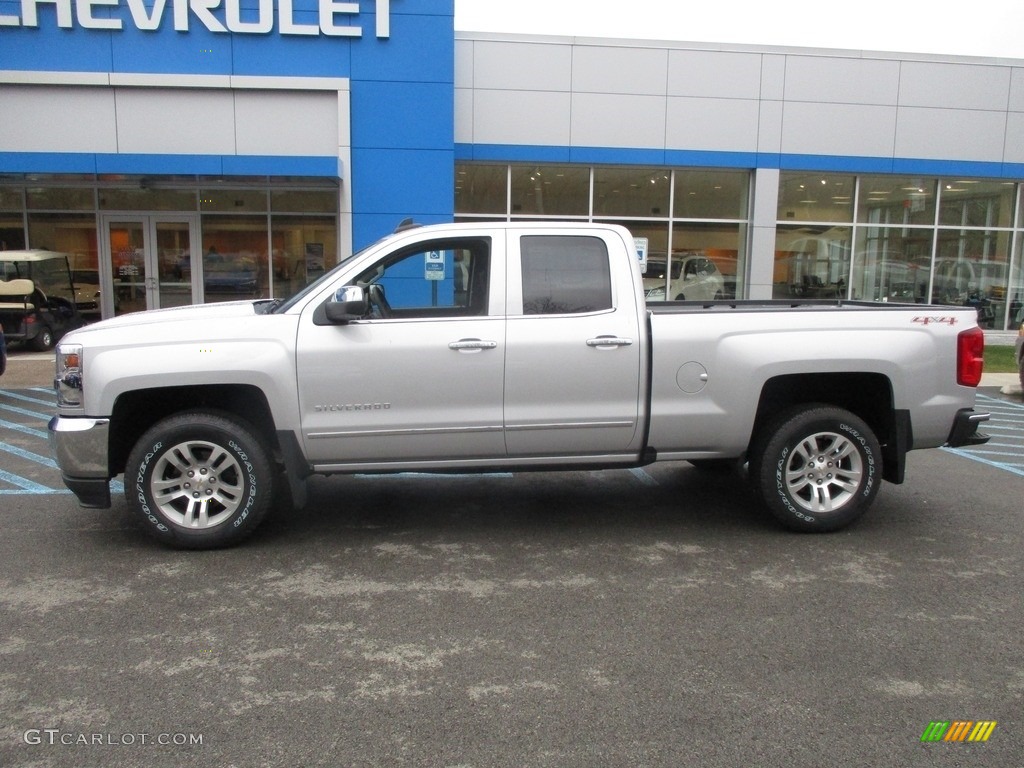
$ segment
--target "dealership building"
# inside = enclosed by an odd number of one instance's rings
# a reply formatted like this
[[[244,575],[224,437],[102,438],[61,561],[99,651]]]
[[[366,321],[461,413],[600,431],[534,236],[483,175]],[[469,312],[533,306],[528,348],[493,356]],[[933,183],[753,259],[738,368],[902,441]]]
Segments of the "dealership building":
[[[728,45],[455,32],[453,0],[0,0],[0,249],[43,248],[71,253],[78,281],[98,287],[100,315],[249,296],[285,296],[410,216],[419,222],[563,219],[620,223],[647,243],[648,276],[667,298],[844,298],[975,306],[985,329],[1013,329],[1024,292],[1024,60]]]

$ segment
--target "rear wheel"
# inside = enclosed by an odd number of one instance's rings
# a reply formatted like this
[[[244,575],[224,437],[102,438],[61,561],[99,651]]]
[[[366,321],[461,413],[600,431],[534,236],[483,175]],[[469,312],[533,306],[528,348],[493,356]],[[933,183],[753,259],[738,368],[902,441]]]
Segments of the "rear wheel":
[[[250,535],[270,510],[273,493],[273,466],[265,449],[249,425],[230,415],[206,411],[192,411],[171,416],[157,423],[142,436],[130,454],[125,471],[125,491],[128,504],[149,533],[165,543],[181,548],[204,549],[234,545]]]
[[[760,496],[774,516],[784,525],[793,530],[819,532],[839,530],[860,517],[869,507],[878,491],[882,469],[879,443],[871,430],[863,421],[846,410],[826,405],[805,405],[783,413],[763,430],[751,453],[750,478]]]
[[[54,335],[49,326],[44,324],[40,329],[36,336],[32,338],[30,343],[33,349],[37,351],[47,351],[53,348],[54,344]]]

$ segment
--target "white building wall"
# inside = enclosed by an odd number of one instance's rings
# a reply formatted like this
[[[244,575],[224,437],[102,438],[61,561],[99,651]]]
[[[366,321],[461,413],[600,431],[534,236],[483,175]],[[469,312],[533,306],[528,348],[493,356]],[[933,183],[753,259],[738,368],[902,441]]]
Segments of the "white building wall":
[[[882,159],[915,159],[1019,163],[1024,161],[1024,61],[926,57],[805,49],[701,48],[692,44],[458,33],[456,43],[456,141],[464,144],[744,152]]]
[[[181,80],[186,87],[172,87],[169,76],[135,76],[88,73],[0,73],[0,99],[5,117],[0,122],[0,149],[11,152],[53,152],[55,147],[66,153],[234,155],[335,156],[350,143],[349,125],[341,122],[350,100],[347,79],[191,77]]]

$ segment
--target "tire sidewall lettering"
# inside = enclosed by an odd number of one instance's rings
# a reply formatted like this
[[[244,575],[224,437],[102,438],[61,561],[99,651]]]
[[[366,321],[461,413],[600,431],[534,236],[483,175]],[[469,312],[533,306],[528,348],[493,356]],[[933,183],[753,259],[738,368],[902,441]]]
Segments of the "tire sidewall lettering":
[[[876,469],[876,463],[874,453],[865,437],[855,428],[848,424],[840,422],[839,429],[850,435],[857,443],[860,447],[860,452],[865,462],[866,470],[863,487],[859,493],[861,497],[866,498],[870,497],[874,486]]]
[[[785,468],[790,452],[790,446],[784,446],[782,449],[776,465],[775,477],[776,481],[776,490],[779,499],[788,512],[799,518],[808,522],[814,522],[815,518],[808,515],[794,506],[787,492],[784,480],[785,472]]]
[[[143,459],[136,474],[135,485],[136,497],[141,511],[145,518],[161,532],[167,532],[171,529],[159,518],[154,513],[149,504],[148,497],[145,491],[147,472],[153,460],[160,452],[163,446],[163,441],[158,441],[148,450]]]

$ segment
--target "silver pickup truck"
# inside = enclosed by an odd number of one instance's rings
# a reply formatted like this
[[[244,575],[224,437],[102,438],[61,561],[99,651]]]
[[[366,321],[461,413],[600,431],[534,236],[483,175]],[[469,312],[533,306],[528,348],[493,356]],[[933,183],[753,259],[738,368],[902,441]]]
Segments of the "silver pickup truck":
[[[126,502],[153,536],[178,547],[205,548],[233,544],[253,531],[271,508],[305,504],[305,479],[313,474],[619,468],[681,459],[703,468],[742,467],[767,507],[786,527],[826,532],[848,525],[869,507],[883,479],[902,483],[907,450],[984,443],[976,428],[989,417],[973,410],[984,342],[973,309],[850,302],[711,301],[646,304],[633,238],[620,226],[573,223],[486,224],[407,227],[364,249],[286,301],[245,301],[145,312],[97,323],[68,335],[58,347],[55,385],[60,409],[49,425],[51,442],[66,484],[86,507],[110,507],[110,479],[123,472]]]

